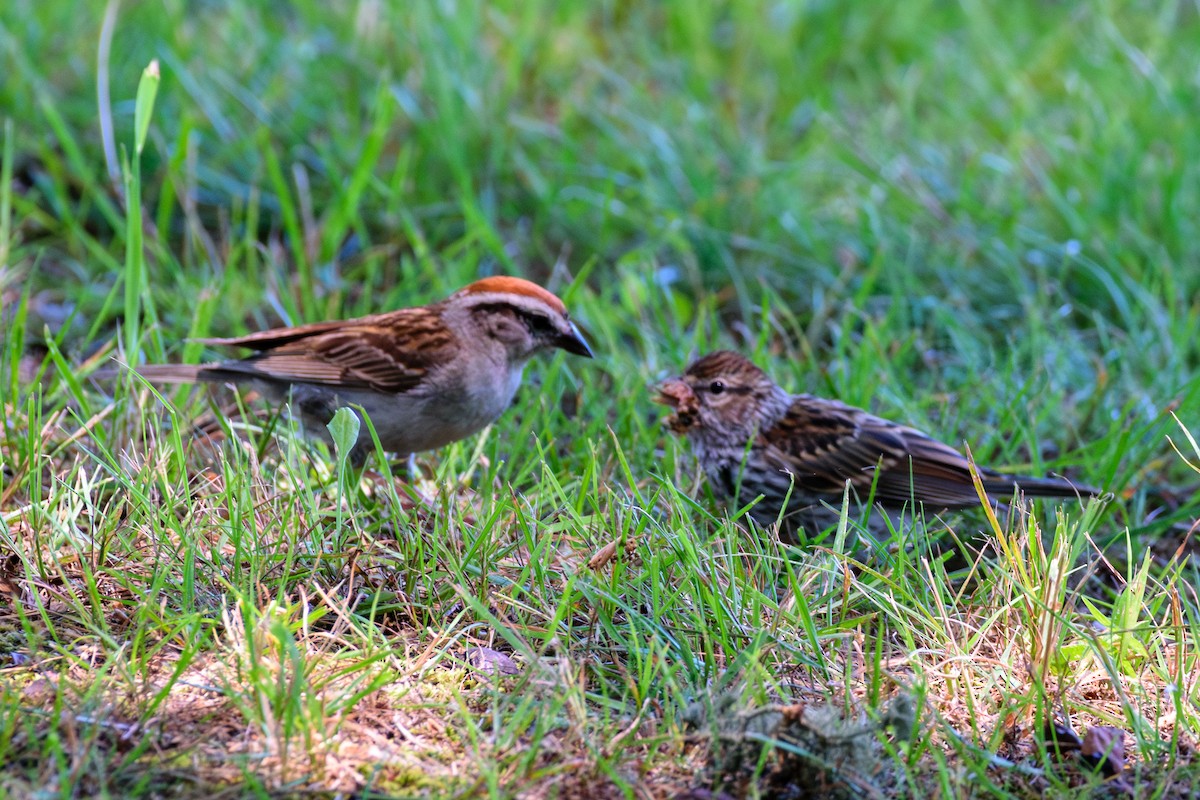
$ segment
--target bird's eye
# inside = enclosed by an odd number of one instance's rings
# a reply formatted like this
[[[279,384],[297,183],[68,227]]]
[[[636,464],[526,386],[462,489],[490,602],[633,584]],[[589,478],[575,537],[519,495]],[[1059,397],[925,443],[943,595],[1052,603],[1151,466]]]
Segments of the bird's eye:
[[[710,393],[714,395],[718,395],[724,392],[725,388],[725,384],[720,379],[712,382],[709,388]]]
[[[555,332],[555,327],[552,321],[548,318],[539,314],[535,314],[529,316],[529,327],[534,334],[549,334]]]

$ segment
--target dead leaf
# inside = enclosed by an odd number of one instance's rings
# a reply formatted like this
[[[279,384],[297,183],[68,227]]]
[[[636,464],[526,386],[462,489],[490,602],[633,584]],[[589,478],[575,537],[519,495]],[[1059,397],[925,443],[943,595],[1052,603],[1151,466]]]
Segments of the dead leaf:
[[[589,559],[588,565],[592,570],[597,570],[602,568],[612,561],[615,555],[618,541],[614,540],[608,543],[601,548]]]
[[[1111,777],[1117,775],[1123,771],[1125,764],[1125,754],[1124,731],[1116,727],[1096,726],[1089,729],[1084,736],[1080,752],[1082,757],[1094,766],[1102,770],[1106,776]]]

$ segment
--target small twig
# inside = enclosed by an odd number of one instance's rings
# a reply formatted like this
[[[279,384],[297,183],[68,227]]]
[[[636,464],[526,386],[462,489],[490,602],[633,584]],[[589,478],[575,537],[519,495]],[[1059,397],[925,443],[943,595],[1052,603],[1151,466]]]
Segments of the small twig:
[[[609,754],[618,752],[618,748],[626,738],[638,730],[642,722],[644,715],[650,704],[650,698],[646,698],[631,722],[626,728],[615,735],[608,743],[606,750]]]
[[[1044,777],[1044,770],[1020,764],[1000,756],[976,745],[951,728],[947,728],[947,732],[964,746],[978,754],[985,754],[990,765],[998,768],[1012,770],[1033,777]]]

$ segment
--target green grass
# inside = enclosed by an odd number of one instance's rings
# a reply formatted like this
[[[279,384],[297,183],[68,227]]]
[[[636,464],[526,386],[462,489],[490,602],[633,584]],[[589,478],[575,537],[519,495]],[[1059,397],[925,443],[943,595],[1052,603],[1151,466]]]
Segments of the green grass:
[[[773,3],[463,3],[121,4],[108,53],[111,106],[95,102],[103,6],[11,0],[0,7],[0,302],[0,699],[0,796],[268,796],[354,790],[365,796],[666,796],[702,785],[753,798],[827,784],[882,796],[1073,797],[1094,793],[1102,780],[1041,735],[1047,720],[1066,711],[1078,731],[1108,725],[1125,731],[1127,782],[1145,797],[1190,797],[1198,785],[1200,602],[1190,527],[1200,514],[1194,435],[1200,427],[1200,137],[1196,137],[1199,15],[1186,3]],[[532,364],[516,406],[485,434],[421,457],[419,481],[385,467],[358,483],[277,417],[211,425],[213,441],[193,434],[197,419],[224,420],[207,393],[88,379],[102,364],[214,357],[195,339],[427,302],[493,272],[523,274],[561,293],[600,356],[593,362],[561,357]],[[686,447],[661,430],[648,388],[715,346],[746,351],[790,389],[834,396],[969,446],[980,463],[1016,471],[1064,472],[1114,493],[1107,507],[1039,506],[994,523],[981,512],[946,519],[954,539],[992,538],[983,556],[948,562],[919,530],[877,553],[787,549],[713,501]],[[137,81],[153,58],[163,70],[144,153],[135,154]],[[518,675],[484,675],[468,666],[480,646],[511,656]],[[617,557],[588,566],[607,544]]]

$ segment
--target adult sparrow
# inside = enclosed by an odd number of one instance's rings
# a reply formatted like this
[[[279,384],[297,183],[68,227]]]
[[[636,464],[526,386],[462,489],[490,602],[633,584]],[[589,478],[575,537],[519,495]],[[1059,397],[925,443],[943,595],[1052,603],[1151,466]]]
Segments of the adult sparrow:
[[[326,426],[338,408],[360,406],[370,418],[383,448],[403,455],[438,448],[476,433],[499,417],[511,403],[529,358],[544,350],[559,349],[591,359],[592,351],[570,318],[562,301],[543,287],[516,277],[490,277],[471,283],[440,302],[342,321],[331,321],[268,330],[236,338],[202,340],[207,344],[248,348],[256,352],[246,358],[199,365],[146,365],[136,369],[148,381],[166,383],[211,382],[248,385],[274,402],[288,400],[308,431],[329,440]],[[349,457],[360,467],[373,444],[365,425]]]
[[[681,377],[667,381],[659,389],[656,401],[674,408],[664,422],[671,431],[689,438],[715,492],[736,505],[763,496],[749,513],[764,528],[780,521],[780,538],[787,543],[797,543],[801,532],[816,536],[838,522],[847,483],[852,501],[859,509],[868,498],[895,523],[922,505],[931,511],[977,507],[979,502],[966,459],[960,452],[918,431],[834,400],[788,393],[745,357],[729,351],[718,351],[696,360]],[[1097,490],[1062,479],[1015,476],[980,468],[983,487],[991,497],[1011,497],[1017,487],[1027,496],[1076,497],[1095,495]],[[886,521],[874,513],[867,524],[874,535],[886,535]]]

